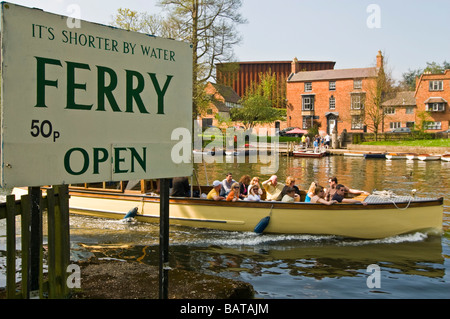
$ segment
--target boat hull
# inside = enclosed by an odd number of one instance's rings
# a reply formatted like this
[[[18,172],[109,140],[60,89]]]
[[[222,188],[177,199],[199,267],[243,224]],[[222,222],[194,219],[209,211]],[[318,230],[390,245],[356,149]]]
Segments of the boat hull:
[[[442,232],[443,204],[443,199],[427,202],[416,203],[380,204],[370,204],[366,206],[355,204],[337,204],[330,206],[320,204],[271,202],[267,201],[259,202],[249,202],[243,201],[235,202],[217,201],[193,198],[180,199],[170,198],[170,223],[175,225],[231,231],[252,232],[257,224],[264,218],[270,215],[270,221],[264,233],[334,235],[343,237],[373,239],[382,238],[419,231],[438,233]],[[131,208],[138,207],[139,213],[135,219],[145,222],[159,222],[159,198],[142,195],[130,196],[122,196],[103,194],[90,194],[75,192],[71,194],[70,203],[71,212],[85,215],[118,219],[122,219]]]
[[[323,157],[327,155],[327,152],[313,153],[315,152],[309,151],[294,151],[293,154],[294,157],[298,157],[315,158],[319,158]]]

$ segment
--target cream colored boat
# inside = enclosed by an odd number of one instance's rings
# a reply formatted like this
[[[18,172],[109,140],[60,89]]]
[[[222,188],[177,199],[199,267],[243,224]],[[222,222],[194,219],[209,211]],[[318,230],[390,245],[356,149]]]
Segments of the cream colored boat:
[[[414,232],[423,232],[437,234],[442,233],[443,209],[443,198],[435,199],[424,199],[408,197],[400,197],[393,199],[387,199],[376,196],[370,195],[360,199],[366,201],[369,205],[355,204],[336,204],[332,205],[314,204],[301,202],[295,203],[288,203],[268,201],[255,202],[243,201],[234,202],[216,201],[198,198],[170,198],[169,212],[171,224],[184,226],[232,231],[253,232],[257,224],[264,218],[270,215],[270,221],[264,233],[333,235],[345,237],[370,239],[391,237],[397,235]],[[72,213],[115,219],[123,219],[130,210],[137,207],[138,213],[135,217],[138,221],[159,223],[159,197],[143,194],[137,191],[125,191],[106,189],[70,188],[70,209]],[[203,188],[203,193],[208,190]]]

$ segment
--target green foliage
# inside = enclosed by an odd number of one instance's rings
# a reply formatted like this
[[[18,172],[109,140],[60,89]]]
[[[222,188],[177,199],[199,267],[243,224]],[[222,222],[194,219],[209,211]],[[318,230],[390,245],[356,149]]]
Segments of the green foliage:
[[[282,109],[277,109],[272,107],[272,102],[264,96],[256,95],[246,96],[242,101],[243,106],[239,108],[235,108],[231,109],[230,114],[232,121],[240,121],[244,124],[247,129],[253,127],[258,124],[262,124],[271,123],[275,121],[284,119],[286,114],[286,110]]]

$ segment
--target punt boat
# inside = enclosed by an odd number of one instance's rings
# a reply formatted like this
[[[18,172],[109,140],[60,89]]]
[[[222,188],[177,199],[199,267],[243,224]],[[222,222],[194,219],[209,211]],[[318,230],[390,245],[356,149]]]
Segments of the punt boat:
[[[441,158],[441,156],[439,155],[421,154],[420,153],[417,157],[419,160],[424,161],[440,160]]]
[[[443,222],[443,198],[419,198],[408,196],[398,196],[394,198],[387,198],[374,195],[358,198],[368,204],[334,204],[330,206],[303,202],[306,193],[302,191],[301,202],[289,203],[262,200],[258,202],[244,201],[233,202],[209,200],[204,198],[211,188],[207,186],[199,186],[194,189],[191,185],[191,193],[197,192],[200,197],[170,197],[169,204],[170,224],[192,227],[244,232],[253,232],[261,221],[268,218],[269,222],[264,229],[264,233],[333,235],[351,238],[362,238],[369,239],[384,238],[412,232],[424,232],[430,234],[441,234]],[[159,223],[160,199],[155,193],[149,192],[148,184],[156,181],[143,180],[135,182],[119,182],[73,185],[69,187],[70,198],[69,203],[71,213],[107,218],[122,219],[133,210],[137,213],[134,217],[137,221]]]

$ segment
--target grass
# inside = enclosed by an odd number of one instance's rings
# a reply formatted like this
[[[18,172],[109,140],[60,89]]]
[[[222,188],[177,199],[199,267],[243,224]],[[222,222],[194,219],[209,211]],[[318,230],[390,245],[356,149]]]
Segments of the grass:
[[[450,139],[434,139],[430,140],[416,140],[394,141],[384,141],[364,142],[360,144],[364,145],[376,145],[399,146],[422,147],[450,147]]]

